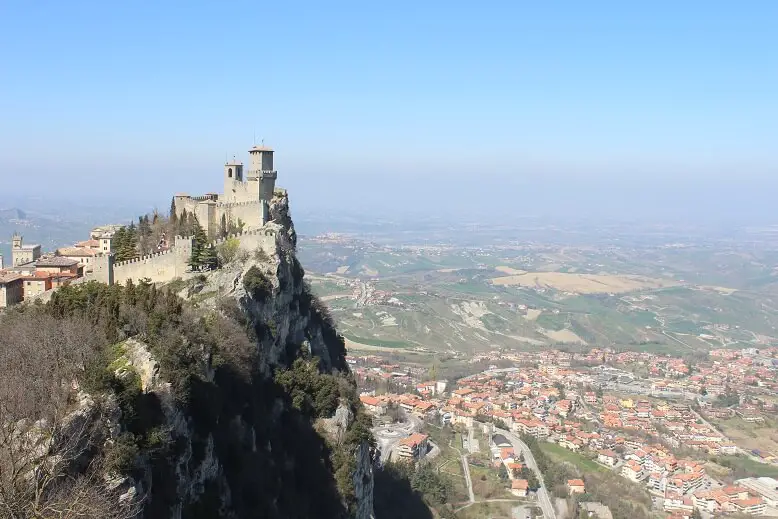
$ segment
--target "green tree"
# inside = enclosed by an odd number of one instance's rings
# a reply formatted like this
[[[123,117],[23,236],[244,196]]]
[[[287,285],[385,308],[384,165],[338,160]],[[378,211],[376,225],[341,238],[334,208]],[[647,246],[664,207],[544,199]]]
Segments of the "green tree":
[[[129,226],[120,228],[114,235],[113,240],[116,253],[116,261],[126,261],[137,257],[138,237],[137,229],[133,223]]]
[[[220,229],[218,237],[223,238],[227,236],[228,235],[228,231],[226,215],[222,213],[220,225]]]
[[[509,475],[507,469],[504,464],[501,463],[498,470],[498,474],[499,478],[503,481],[507,481],[509,479]]]
[[[219,263],[218,258],[217,251],[215,245],[211,244],[203,246],[200,252],[198,260],[201,269],[209,270],[213,270],[217,268]]]
[[[204,262],[209,259],[209,254],[203,251],[208,248],[208,239],[204,230],[195,219],[195,223],[193,228],[194,234],[192,240],[192,251],[189,263],[190,267],[194,270],[199,270],[204,266]]]
[[[540,483],[534,471],[533,471],[526,466],[523,466],[520,472],[520,477],[528,481],[528,487],[533,490],[535,490],[540,487]]]
[[[238,255],[240,247],[240,241],[236,238],[229,238],[219,245],[217,251],[220,264],[225,264],[230,263],[236,259]]]

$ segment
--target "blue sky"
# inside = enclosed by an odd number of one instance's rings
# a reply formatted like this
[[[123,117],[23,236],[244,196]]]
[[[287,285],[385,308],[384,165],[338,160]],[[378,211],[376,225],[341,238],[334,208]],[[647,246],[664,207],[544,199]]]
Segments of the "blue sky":
[[[631,196],[650,204],[678,209],[695,192],[724,212],[740,209],[722,203],[735,190],[746,206],[778,180],[778,2],[363,2],[41,2],[0,3],[0,173],[4,190],[29,194],[54,184],[63,196],[93,195],[142,200],[167,200],[174,191],[218,190],[225,153],[245,159],[254,135],[276,148],[280,184],[290,188],[296,201],[309,207],[336,208],[352,204],[374,209],[428,205],[432,212],[472,203],[473,208],[537,211],[563,206],[584,208]]]

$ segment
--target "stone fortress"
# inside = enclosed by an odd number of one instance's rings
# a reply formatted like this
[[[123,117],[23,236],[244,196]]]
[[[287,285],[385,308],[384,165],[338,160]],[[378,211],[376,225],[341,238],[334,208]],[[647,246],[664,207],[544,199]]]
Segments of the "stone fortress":
[[[224,193],[192,197],[186,194],[175,194],[174,201],[176,216],[181,217],[184,213],[193,214],[209,236],[215,236],[223,221],[244,224],[242,233],[238,236],[241,250],[252,252],[262,247],[271,257],[277,249],[276,235],[279,225],[271,225],[271,204],[280,204],[286,212],[288,203],[285,190],[275,188],[277,173],[273,168],[273,151],[270,147],[254,145],[249,151],[251,168],[244,174],[243,164],[235,160],[229,161],[224,165]],[[85,278],[110,284],[147,279],[153,282],[166,282],[191,274],[188,263],[192,252],[192,238],[176,236],[170,249],[124,262],[115,262],[112,253],[96,257],[92,271]],[[230,237],[213,241],[217,245]]]
[[[269,205],[274,195],[277,173],[273,168],[273,150],[263,145],[259,146],[254,145],[249,151],[250,161],[250,169],[245,173],[243,163],[235,160],[229,161],[224,165],[224,187],[223,194],[209,194],[193,197],[186,194],[177,194],[174,198],[175,210],[178,218],[184,213],[195,214],[200,224],[209,236],[214,235],[223,220],[236,223],[241,220],[245,225],[245,230],[251,230],[263,226],[269,219]]]

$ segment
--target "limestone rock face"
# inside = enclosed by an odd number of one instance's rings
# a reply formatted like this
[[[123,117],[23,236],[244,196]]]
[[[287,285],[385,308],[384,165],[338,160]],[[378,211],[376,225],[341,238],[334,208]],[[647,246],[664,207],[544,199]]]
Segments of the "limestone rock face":
[[[296,235],[289,213],[288,198],[275,197],[270,207],[271,221],[263,227],[262,233],[241,240],[240,257],[220,270],[209,273],[193,289],[179,295],[197,298],[199,304],[213,309],[225,301],[234,301],[255,332],[260,372],[266,377],[271,378],[275,369],[289,366],[300,349],[305,349],[311,356],[320,358],[320,369],[328,372],[347,369],[342,341],[314,308],[312,300],[303,282],[303,270],[295,256]],[[147,346],[141,341],[130,339],[124,343],[124,354],[128,367],[138,373],[143,391],[158,398],[165,417],[165,431],[169,441],[176,445],[175,455],[171,461],[177,504],[169,513],[169,518],[178,519],[186,515],[185,506],[216,490],[223,509],[228,509],[233,499],[229,475],[215,438],[209,433],[205,438],[197,437],[192,420],[174,399],[171,385],[160,376],[159,365]],[[352,478],[357,502],[355,516],[359,519],[373,519],[373,469],[370,448],[365,443],[354,454],[357,465]],[[237,413],[229,422],[229,428],[249,452],[271,452],[274,448],[272,442],[257,442],[257,430]],[[343,401],[332,417],[323,421],[326,435],[337,444],[341,442],[354,418],[347,404]],[[115,483],[126,488],[127,498],[161,483],[152,477],[152,467],[147,465],[143,475],[137,482],[128,478]],[[247,292],[244,282],[246,275],[257,276],[258,271],[271,288],[260,296]],[[283,401],[276,400],[263,422],[282,428]],[[206,372],[213,369],[205,358],[203,364]]]
[[[357,459],[356,468],[353,475],[353,480],[357,504],[356,518],[360,519],[375,519],[373,501],[374,483],[372,457],[369,446],[363,443],[359,448],[356,454]]]

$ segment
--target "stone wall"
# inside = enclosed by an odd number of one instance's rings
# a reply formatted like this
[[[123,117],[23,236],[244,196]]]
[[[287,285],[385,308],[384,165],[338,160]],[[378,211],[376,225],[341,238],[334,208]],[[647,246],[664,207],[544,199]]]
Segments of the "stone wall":
[[[129,279],[136,282],[147,277],[153,283],[168,282],[178,277],[184,277],[188,269],[188,263],[191,256],[192,246],[192,238],[176,237],[175,244],[170,250],[145,256],[132,260],[114,263],[113,278],[116,283],[123,284]]]
[[[170,250],[145,256],[124,262],[113,262],[112,256],[103,256],[96,258],[94,269],[87,276],[87,280],[94,280],[109,284],[113,283],[124,284],[129,279],[136,283],[141,280],[146,278],[155,283],[163,283],[171,281],[176,278],[184,278],[193,274],[189,270],[189,262],[192,251],[192,238],[176,237],[174,246]],[[276,254],[278,247],[278,239],[277,225],[268,225],[263,227],[213,241],[217,247],[228,239],[237,239],[240,244],[239,249],[247,254],[254,254],[260,247],[268,257]]]
[[[262,226],[262,203],[259,199],[249,202],[222,204],[218,204],[217,209],[218,216],[217,221],[221,223],[221,215],[225,216],[227,220],[237,224],[239,219],[246,225],[245,230],[250,230]]]

